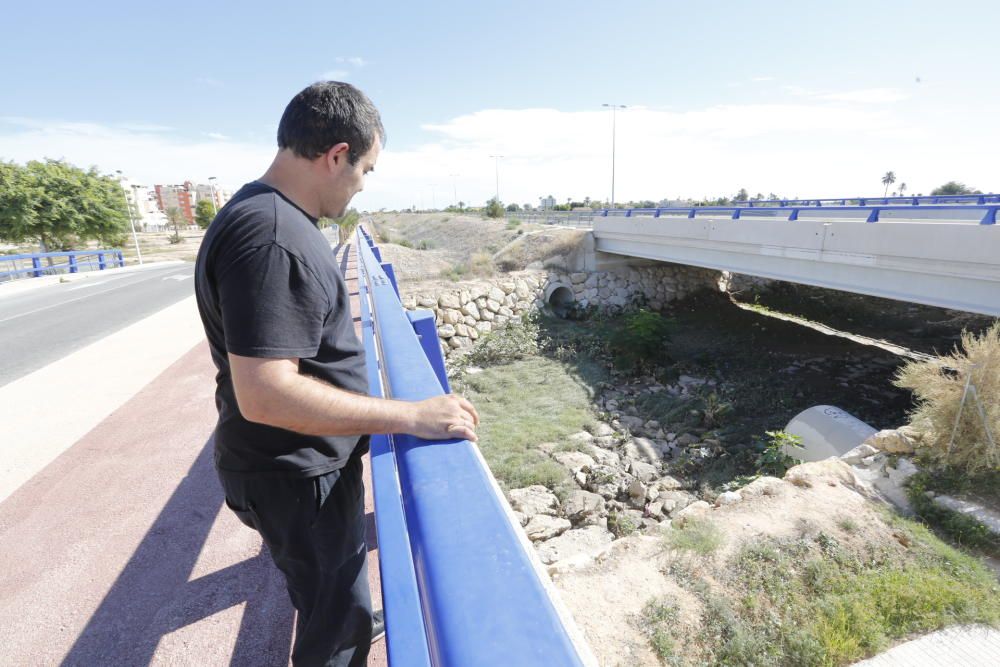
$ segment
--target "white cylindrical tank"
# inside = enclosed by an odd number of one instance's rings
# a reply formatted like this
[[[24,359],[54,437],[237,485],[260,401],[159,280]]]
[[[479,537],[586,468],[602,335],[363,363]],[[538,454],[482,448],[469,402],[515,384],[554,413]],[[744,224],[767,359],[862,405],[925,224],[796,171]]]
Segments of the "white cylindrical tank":
[[[784,429],[787,433],[801,437],[803,449],[785,447],[785,454],[807,462],[823,460],[832,457],[839,457],[863,443],[869,436],[876,433],[876,429],[841,409],[833,406],[819,405],[805,410],[794,417]]]

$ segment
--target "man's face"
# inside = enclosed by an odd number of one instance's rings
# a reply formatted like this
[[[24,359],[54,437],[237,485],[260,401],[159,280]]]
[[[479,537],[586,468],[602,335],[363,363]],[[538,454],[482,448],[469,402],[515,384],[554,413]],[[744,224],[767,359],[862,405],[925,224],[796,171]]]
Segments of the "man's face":
[[[381,150],[381,139],[377,137],[370,150],[359,158],[352,166],[349,161],[347,152],[341,153],[336,161],[328,160],[328,167],[330,171],[328,183],[321,198],[321,217],[338,218],[344,215],[350,202],[354,195],[363,190],[365,177],[369,172],[373,171]]]

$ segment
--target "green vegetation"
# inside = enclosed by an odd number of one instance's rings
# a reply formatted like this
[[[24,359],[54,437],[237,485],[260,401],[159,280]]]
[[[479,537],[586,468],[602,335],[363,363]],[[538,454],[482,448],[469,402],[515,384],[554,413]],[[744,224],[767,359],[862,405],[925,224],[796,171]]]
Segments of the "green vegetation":
[[[111,177],[100,175],[94,167],[86,171],[62,161],[29,161],[25,166],[0,161],[0,239],[13,243],[38,242],[42,252],[78,248],[85,241],[95,239],[108,246],[117,246],[124,243],[130,225],[125,196],[120,184]]]
[[[181,211],[178,207],[172,206],[167,208],[166,212],[166,216],[175,233],[169,237],[170,244],[177,244],[181,243],[185,240],[180,234],[181,225],[186,226],[186,221]]]
[[[950,195],[975,194],[981,194],[980,190],[969,187],[962,183],[955,181],[950,181],[938,187],[931,191],[931,196]]]
[[[593,426],[594,418],[591,408],[592,395],[585,383],[564,364],[532,355],[508,364],[487,367],[481,372],[464,375],[456,381],[456,392],[466,395],[477,407],[482,420],[479,429],[480,447],[495,477],[508,488],[517,488],[540,483],[555,490],[569,478],[566,469],[535,448],[541,442],[559,442],[572,434]]]
[[[767,439],[761,443],[763,449],[757,457],[757,470],[761,474],[782,478],[789,468],[802,462],[787,454],[785,448],[802,448],[802,438],[782,431],[767,431],[765,434]]]
[[[898,371],[895,385],[912,391],[916,399],[916,407],[911,416],[913,427],[920,433],[922,450],[934,461],[975,475],[990,471],[1000,471],[1000,320],[980,335],[968,332],[963,333],[960,345],[949,355],[932,360],[909,362]]]
[[[676,643],[671,634],[676,631],[679,620],[679,612],[677,606],[669,598],[651,598],[646,604],[638,618],[634,619],[633,624],[646,635],[654,652],[662,663],[674,665],[679,664],[679,657],[676,653]]]
[[[1000,470],[972,476],[952,468],[940,468],[932,472],[921,471],[909,479],[907,485],[907,495],[916,514],[930,526],[963,547],[1000,557],[1000,537],[990,531],[982,524],[973,518],[936,505],[928,493],[953,495],[960,497],[972,496],[994,506],[1000,506]]]
[[[677,551],[688,551],[704,556],[714,553],[723,543],[723,535],[717,526],[707,519],[694,517],[687,520],[678,528],[669,532],[665,538],[666,545],[670,548]]]
[[[506,228],[509,230],[513,230],[518,228],[522,223],[521,219],[514,218],[510,218],[507,222]]]
[[[207,229],[214,218],[216,214],[215,206],[212,202],[206,199],[202,199],[197,202],[196,206],[195,217],[197,225],[202,229]]]
[[[484,366],[509,363],[537,353],[539,329],[536,320],[532,318],[511,319],[505,326],[482,336],[470,352],[459,359],[457,366],[460,371],[469,365]]]
[[[490,218],[500,218],[504,217],[505,213],[503,205],[495,198],[491,198],[487,203],[484,211],[486,216]]]
[[[895,640],[956,624],[973,623],[1000,625],[1000,586],[990,572],[977,561],[945,545],[919,525],[893,517],[890,528],[909,549],[896,544],[876,545],[865,541],[852,546],[822,532],[812,539],[764,538],[741,547],[709,580],[701,577],[679,560],[668,571],[703,604],[700,623],[695,631],[669,622],[657,626],[668,635],[650,644],[669,646],[693,665],[845,665],[882,650]],[[655,608],[670,608],[670,599],[648,606],[644,616],[656,618]]]
[[[614,512],[610,512],[607,519],[608,530],[615,535],[616,538],[625,537],[635,532],[639,527],[634,520],[624,513]]]
[[[609,345],[617,367],[628,372],[639,372],[652,369],[669,362],[668,347],[673,322],[657,312],[641,308],[636,311],[627,314],[624,318],[623,326],[613,328],[609,337]]]

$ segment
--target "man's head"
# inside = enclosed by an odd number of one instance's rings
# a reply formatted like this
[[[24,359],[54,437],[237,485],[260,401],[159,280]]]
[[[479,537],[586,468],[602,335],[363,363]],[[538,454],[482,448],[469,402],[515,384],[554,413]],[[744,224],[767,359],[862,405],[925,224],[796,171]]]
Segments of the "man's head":
[[[352,197],[363,188],[365,174],[373,170],[385,138],[385,132],[378,111],[364,93],[348,83],[329,81],[316,83],[299,92],[287,106],[280,121],[277,135],[278,145],[282,153],[309,163],[308,168],[312,189],[319,203],[319,215],[336,218],[343,215]]]

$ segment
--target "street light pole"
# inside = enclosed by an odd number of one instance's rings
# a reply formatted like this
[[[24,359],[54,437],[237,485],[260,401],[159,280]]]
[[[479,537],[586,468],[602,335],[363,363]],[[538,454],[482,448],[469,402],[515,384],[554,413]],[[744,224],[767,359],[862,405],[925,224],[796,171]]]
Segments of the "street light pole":
[[[216,215],[218,214],[218,209],[216,199],[215,186],[214,182],[217,178],[213,176],[208,178],[210,186],[213,209],[213,214]]]
[[[610,108],[612,112],[612,160],[611,183],[611,208],[615,208],[615,159],[616,137],[616,123],[615,114],[617,109],[626,109],[627,105],[607,104],[602,104],[602,106]]]
[[[132,213],[131,207],[124,187],[122,174],[121,170],[115,170],[119,177],[119,185],[124,198],[129,219],[135,247],[139,264],[142,265],[143,261],[137,238],[136,228]]]
[[[490,157],[495,159],[496,190],[496,200],[498,204],[500,203],[499,192],[499,160],[504,158],[506,156],[500,155],[491,155]]]
[[[456,180],[459,174],[452,174],[448,175],[452,178],[453,184],[453,188],[454,206],[458,207],[457,189],[457,185]]]

